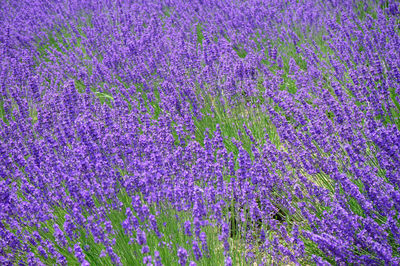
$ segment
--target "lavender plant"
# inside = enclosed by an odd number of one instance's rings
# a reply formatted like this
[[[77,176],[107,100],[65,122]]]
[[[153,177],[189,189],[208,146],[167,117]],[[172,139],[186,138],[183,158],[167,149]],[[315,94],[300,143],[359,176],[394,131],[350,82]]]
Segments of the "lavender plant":
[[[53,1],[20,0],[0,2],[0,119],[0,265],[251,265],[289,264],[302,265],[396,265],[400,263],[400,191],[400,29],[400,5],[395,1],[278,1],[178,1]]]

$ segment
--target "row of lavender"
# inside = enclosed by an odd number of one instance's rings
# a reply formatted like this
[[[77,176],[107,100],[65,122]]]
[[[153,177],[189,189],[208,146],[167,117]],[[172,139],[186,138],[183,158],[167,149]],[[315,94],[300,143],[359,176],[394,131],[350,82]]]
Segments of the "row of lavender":
[[[0,264],[121,264],[186,265],[262,263],[331,264],[399,264],[400,226],[399,221],[400,201],[400,56],[399,5],[394,1],[251,1],[157,1],[153,2],[107,1],[5,1],[0,4],[1,97],[0,102],[1,129],[0,146]]]

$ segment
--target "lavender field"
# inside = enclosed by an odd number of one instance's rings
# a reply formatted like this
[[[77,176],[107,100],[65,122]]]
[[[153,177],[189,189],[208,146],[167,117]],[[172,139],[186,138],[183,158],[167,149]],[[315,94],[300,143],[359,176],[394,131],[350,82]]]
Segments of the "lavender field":
[[[400,265],[400,5],[398,1],[324,0],[162,0],[158,1],[86,0],[3,0],[0,6],[0,265],[385,265]]]

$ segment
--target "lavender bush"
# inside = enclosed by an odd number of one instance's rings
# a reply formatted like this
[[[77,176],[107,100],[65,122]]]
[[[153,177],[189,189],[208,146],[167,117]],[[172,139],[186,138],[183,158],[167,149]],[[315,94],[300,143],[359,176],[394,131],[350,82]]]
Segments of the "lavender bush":
[[[316,0],[286,1],[277,0],[219,1],[137,1],[20,0],[0,2],[0,265],[259,265],[282,264],[307,265],[399,265],[400,261],[400,7],[398,1]]]

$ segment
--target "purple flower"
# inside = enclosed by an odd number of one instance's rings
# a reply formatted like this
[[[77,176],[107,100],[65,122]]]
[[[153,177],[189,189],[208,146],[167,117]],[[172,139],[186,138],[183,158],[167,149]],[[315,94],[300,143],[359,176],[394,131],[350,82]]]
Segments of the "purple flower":
[[[200,260],[201,256],[202,258],[202,253],[197,242],[198,241],[193,241],[192,244],[192,248],[194,255],[196,259],[196,260]]]
[[[184,266],[185,264],[186,266],[187,259],[187,255],[188,255],[186,250],[182,247],[179,247],[178,250],[178,255],[177,253],[179,260],[179,264]]]
[[[191,227],[191,223],[188,219],[186,222],[185,220],[184,227],[184,231],[186,235],[191,236],[192,236]]]
[[[155,250],[154,253],[154,265],[157,266],[161,266],[162,264],[160,255],[159,251]]]
[[[143,253],[141,254],[145,254],[150,252],[149,246],[148,245],[144,245],[142,248],[141,252]]]
[[[200,235],[200,237],[199,237],[202,244],[202,249],[206,252],[208,252],[207,237],[205,233],[206,232],[201,232]]]
[[[145,245],[147,243],[146,236],[145,232],[140,229],[138,229],[137,232],[137,236],[136,238],[139,245]]]
[[[74,246],[75,257],[76,257],[78,261],[82,264],[85,260],[85,256],[82,249],[81,250],[80,243],[76,243]]]
[[[232,266],[232,260],[230,256],[227,256],[225,259],[224,264],[225,262],[225,266]]]
[[[65,216],[65,220],[66,220],[64,223],[64,230],[68,236],[72,239],[75,239],[76,235],[75,232],[74,232],[77,227],[76,226],[73,222],[71,216],[70,217],[67,213]]]
[[[143,264],[149,265],[153,265],[151,264],[152,260],[152,257],[150,256],[146,256],[144,257],[143,258]]]
[[[100,254],[99,257],[102,258],[107,256],[106,250],[103,249]]]
[[[229,225],[227,223],[223,222],[222,223],[221,234],[219,235],[219,239],[220,241],[224,241],[224,240],[228,239],[229,235]]]
[[[158,237],[161,238],[162,236],[162,235],[159,231],[157,223],[157,221],[154,215],[149,215],[149,220],[151,227]]]
[[[43,247],[39,245],[37,248],[41,256],[42,255],[46,260],[48,257],[47,252],[46,251]]]

